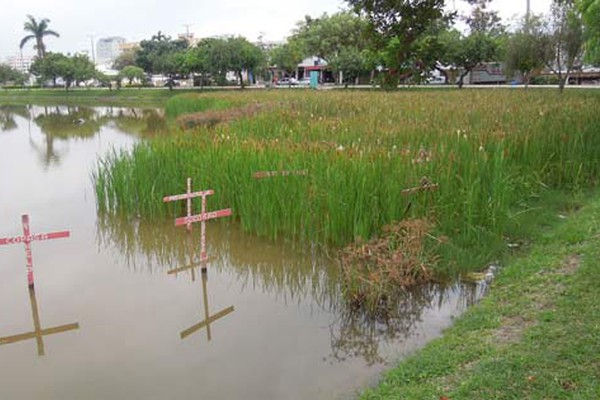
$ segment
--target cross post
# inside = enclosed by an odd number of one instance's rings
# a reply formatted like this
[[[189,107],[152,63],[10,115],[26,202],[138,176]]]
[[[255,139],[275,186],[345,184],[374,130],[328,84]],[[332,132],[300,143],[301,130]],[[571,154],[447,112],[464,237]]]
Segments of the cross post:
[[[163,198],[163,202],[169,202],[183,200],[187,200],[187,216],[175,219],[175,226],[186,225],[189,233],[191,231],[192,223],[201,222],[201,249],[200,262],[205,262],[208,258],[206,250],[206,232],[205,221],[218,218],[230,216],[232,215],[231,209],[225,209],[209,212],[207,212],[207,196],[215,194],[213,190],[208,190],[197,192],[191,192],[191,178],[187,178],[187,193],[179,195],[167,196]],[[201,197],[201,213],[196,215],[192,215],[192,198]]]
[[[55,239],[66,238],[70,236],[70,231],[62,231],[39,234],[31,234],[29,216],[28,214],[23,214],[22,218],[23,236],[19,236],[3,238],[0,238],[0,245],[5,245],[23,243],[25,244],[26,267],[27,273],[27,279],[29,287],[34,287],[33,265],[31,246],[31,241],[38,241]]]

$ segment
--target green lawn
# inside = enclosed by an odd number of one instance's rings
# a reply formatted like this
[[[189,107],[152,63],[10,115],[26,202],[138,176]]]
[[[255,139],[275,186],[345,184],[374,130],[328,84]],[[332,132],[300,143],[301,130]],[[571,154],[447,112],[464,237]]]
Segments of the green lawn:
[[[600,399],[600,305],[598,293],[600,285],[600,195],[579,211],[566,215],[566,220],[552,229],[547,228],[538,234],[530,251],[524,256],[514,257],[500,273],[487,297],[458,320],[440,339],[435,341],[388,373],[377,388],[367,390],[362,396],[366,399]]]
[[[0,89],[0,104],[37,104],[42,105],[46,104],[77,105],[116,105],[139,106],[163,106],[167,99],[175,95],[195,90],[175,90],[171,91],[165,88],[145,88],[141,89],[133,88],[123,88],[119,90],[114,89],[110,91],[105,88],[97,88],[91,89],[83,88],[71,89],[67,91],[63,89],[58,88],[54,89]]]

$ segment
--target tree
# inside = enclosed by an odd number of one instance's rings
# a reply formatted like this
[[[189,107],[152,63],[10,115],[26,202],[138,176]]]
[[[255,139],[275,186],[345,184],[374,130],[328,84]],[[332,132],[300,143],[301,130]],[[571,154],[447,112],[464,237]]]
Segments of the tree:
[[[156,74],[162,74],[171,77],[181,71],[185,54],[189,44],[187,40],[183,39],[172,40],[169,36],[165,36],[160,31],[150,39],[141,41],[140,48],[136,53],[135,64],[140,67],[146,72]]]
[[[77,87],[81,83],[87,81],[95,77],[96,71],[94,63],[89,59],[87,55],[80,54],[74,56],[69,59],[72,65],[73,73],[73,79]]]
[[[68,91],[72,84],[79,85],[79,83],[92,79],[96,76],[95,66],[86,55],[67,56],[60,53],[49,53],[43,58],[36,58],[30,69],[33,74],[37,76],[39,80],[43,81],[52,80],[55,87],[59,77],[63,79],[65,83],[65,87]]]
[[[209,49],[214,39],[208,38],[210,39],[203,39],[194,47],[188,50],[185,54],[182,66],[182,68],[185,73],[198,74],[200,75],[200,83],[202,87],[204,84],[207,79],[207,75],[211,73],[212,69],[209,60]]]
[[[467,0],[473,7],[470,14],[463,18],[469,27],[469,35],[461,37],[458,50],[455,54],[455,64],[462,68],[462,72],[458,78],[458,86],[462,87],[464,78],[467,74],[472,72],[474,68],[485,62],[495,61],[500,55],[500,46],[501,38],[504,33],[504,27],[501,23],[501,20],[496,11],[488,10],[488,6],[491,0]]]
[[[422,1],[406,0],[345,0],[360,14],[366,17],[368,24],[367,28],[376,49],[384,52],[383,57],[386,61],[391,74],[410,71],[416,54],[415,44],[418,40],[432,25],[441,21],[450,21],[455,15],[451,13],[449,14],[444,12],[445,0],[426,0]]]
[[[217,84],[222,85],[226,84],[226,76],[228,72],[234,72],[239,82],[241,88],[244,88],[243,72],[256,73],[260,67],[264,65],[266,60],[262,51],[259,47],[249,42],[244,37],[239,37],[216,38],[207,38],[199,42],[197,46],[186,53],[182,63],[184,70],[195,73],[199,73],[203,75],[210,74]]]
[[[119,74],[122,78],[128,79],[128,84],[131,85],[135,79],[136,79],[143,82],[144,78],[145,80],[145,75],[144,70],[136,66],[127,66],[121,70]]]
[[[334,71],[339,73],[339,82],[343,83],[345,73],[355,77],[364,69],[365,63],[364,53],[370,45],[367,39],[367,20],[350,12],[342,12],[331,15],[325,14],[318,18],[313,18],[306,16],[304,20],[299,23],[289,43],[297,49],[302,56],[317,56],[323,59],[332,67]]]
[[[585,48],[585,60],[596,65],[600,65],[600,0],[578,0],[577,5],[581,13],[585,28],[585,37],[586,41]]]
[[[304,55],[297,40],[291,40],[284,44],[273,48],[269,53],[269,61],[271,66],[274,66],[283,71],[286,75],[290,76],[294,74],[299,64],[302,60]]]
[[[523,18],[520,26],[514,34],[509,38],[506,51],[505,70],[508,76],[514,76],[516,72],[520,73],[526,86],[528,86],[533,73],[540,70],[544,67],[544,60],[539,51],[542,45],[543,29],[542,22],[539,17],[530,17]]]
[[[4,84],[11,83],[17,85],[22,85],[27,79],[26,75],[14,69],[8,65],[4,64],[0,64],[0,84]]]
[[[547,68],[553,72],[558,77],[559,83],[559,91],[563,91],[568,77],[573,70],[581,64],[584,41],[583,22],[579,11],[573,1],[565,0],[554,0],[551,9],[551,13],[548,19],[546,33],[542,38],[540,47],[541,55]]]
[[[199,42],[195,48],[190,50],[187,54],[183,64],[186,70],[203,75],[210,74],[214,81],[219,85],[226,85],[226,76],[230,66],[229,59],[229,50],[227,40],[223,38],[206,38]]]
[[[62,74],[60,63],[64,63],[66,56],[60,53],[48,53],[42,58],[36,57],[30,68],[30,72],[37,77],[39,81],[44,82],[50,80],[52,80],[54,86],[56,86],[57,80]]]
[[[109,76],[104,73],[97,71],[96,72],[95,77],[99,84],[103,87],[108,87],[110,92],[111,90],[112,92],[112,83],[113,77]]]
[[[259,67],[265,62],[265,58],[261,49],[244,38],[240,36],[236,37],[229,37],[226,42],[227,66],[229,71],[231,71],[235,73],[239,80],[240,88],[244,89],[244,82],[242,74],[245,71],[254,74]]]
[[[126,66],[136,66],[136,50],[124,50],[114,61],[111,67],[119,71],[123,70]]]
[[[27,36],[23,37],[20,43],[20,47],[22,50],[26,43],[31,40],[35,40],[34,48],[37,50],[37,54],[39,58],[44,58],[46,54],[46,49],[43,40],[44,36],[53,36],[57,37],[61,36],[57,32],[48,29],[49,19],[45,18],[38,21],[31,15],[27,15],[28,20],[24,23],[24,30],[29,33]]]

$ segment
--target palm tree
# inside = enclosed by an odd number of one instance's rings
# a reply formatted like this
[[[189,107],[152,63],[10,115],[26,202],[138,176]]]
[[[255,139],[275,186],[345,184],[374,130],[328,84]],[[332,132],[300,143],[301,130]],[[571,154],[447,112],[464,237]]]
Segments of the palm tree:
[[[44,36],[53,35],[51,36],[59,37],[59,34],[56,32],[48,29],[48,24],[50,20],[46,18],[42,19],[38,22],[33,16],[27,14],[28,21],[25,22],[24,26],[24,30],[30,34],[26,36],[21,40],[20,46],[21,50],[29,40],[35,39],[36,43],[34,47],[37,51],[39,58],[43,58],[46,54],[46,50],[43,41]]]

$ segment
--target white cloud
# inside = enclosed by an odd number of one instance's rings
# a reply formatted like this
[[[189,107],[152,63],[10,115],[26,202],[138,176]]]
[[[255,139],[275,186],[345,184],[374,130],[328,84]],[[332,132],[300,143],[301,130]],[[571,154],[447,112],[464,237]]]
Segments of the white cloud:
[[[279,0],[139,0],[30,0],[11,2],[10,6],[5,5],[0,16],[0,59],[19,53],[18,43],[24,35],[23,26],[27,13],[39,18],[50,18],[50,28],[60,33],[60,38],[49,37],[46,41],[49,51],[72,52],[91,49],[90,34],[95,37],[122,36],[130,42],[148,38],[159,30],[173,36],[186,30],[185,24],[190,24],[190,30],[200,37],[227,34],[240,34],[253,41],[263,32],[266,40],[280,40],[289,34],[297,22],[307,15],[317,16],[325,12],[332,13],[346,7],[344,0],[304,0],[292,3]],[[495,0],[493,6],[500,10],[503,18],[509,18],[518,13],[524,13],[526,0]],[[531,0],[532,8],[536,13],[547,9],[550,0]],[[465,8],[462,0],[447,0],[450,8],[454,2],[458,8]],[[35,54],[31,43],[24,50],[24,54]]]

